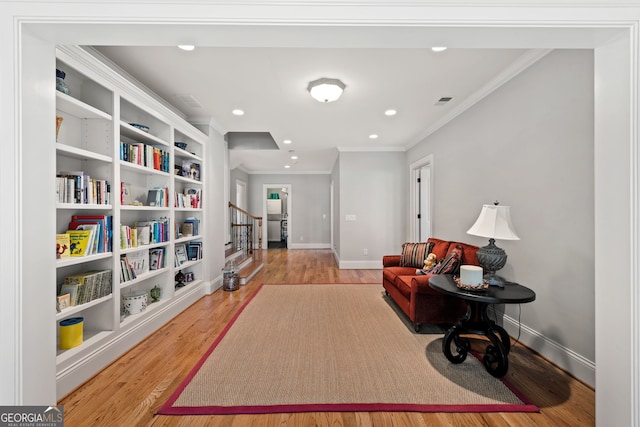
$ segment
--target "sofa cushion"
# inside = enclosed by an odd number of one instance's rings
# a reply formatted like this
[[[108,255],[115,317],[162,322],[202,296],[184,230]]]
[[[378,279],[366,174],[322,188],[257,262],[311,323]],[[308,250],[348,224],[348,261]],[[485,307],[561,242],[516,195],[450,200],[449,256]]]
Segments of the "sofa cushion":
[[[433,243],[429,242],[413,243],[407,243],[402,244],[402,256],[400,266],[405,267],[421,268],[424,266],[424,262],[433,247]]]
[[[402,276],[397,276],[395,281],[395,285],[398,290],[402,295],[404,297],[409,300],[411,299],[411,293],[412,279],[416,276],[410,275],[400,275]]]
[[[448,253],[451,242],[435,238],[429,238],[426,242],[434,244],[430,252],[434,253],[439,261],[445,258]]]
[[[456,245],[447,255],[443,260],[438,263],[435,267],[430,270],[430,274],[459,274],[459,268],[462,262],[463,256],[463,249],[461,245]]]

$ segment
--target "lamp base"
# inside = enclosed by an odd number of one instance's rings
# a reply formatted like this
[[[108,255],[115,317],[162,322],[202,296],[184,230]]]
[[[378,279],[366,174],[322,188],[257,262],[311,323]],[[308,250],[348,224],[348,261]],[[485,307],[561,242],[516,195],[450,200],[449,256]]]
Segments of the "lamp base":
[[[506,282],[501,276],[499,276],[493,272],[489,272],[483,276],[484,281],[490,286],[494,286],[498,287],[503,288]]]

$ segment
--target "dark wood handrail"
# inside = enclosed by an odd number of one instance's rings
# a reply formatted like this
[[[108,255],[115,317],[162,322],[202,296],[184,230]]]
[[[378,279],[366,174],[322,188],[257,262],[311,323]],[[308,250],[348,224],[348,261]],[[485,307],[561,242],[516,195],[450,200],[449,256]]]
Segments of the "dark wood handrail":
[[[251,218],[257,220],[262,220],[262,217],[256,216],[240,208],[231,202],[228,202],[228,206],[237,210]]]

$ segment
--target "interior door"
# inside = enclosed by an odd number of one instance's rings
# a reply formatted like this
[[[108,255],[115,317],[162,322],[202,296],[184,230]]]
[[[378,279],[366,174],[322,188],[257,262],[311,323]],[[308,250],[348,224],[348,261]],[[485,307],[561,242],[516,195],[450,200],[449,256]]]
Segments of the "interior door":
[[[430,204],[431,178],[431,165],[425,165],[417,170],[417,177],[416,190],[417,194],[416,201],[417,211],[416,216],[417,226],[416,228],[418,241],[425,241],[430,237],[431,223],[431,208]]]

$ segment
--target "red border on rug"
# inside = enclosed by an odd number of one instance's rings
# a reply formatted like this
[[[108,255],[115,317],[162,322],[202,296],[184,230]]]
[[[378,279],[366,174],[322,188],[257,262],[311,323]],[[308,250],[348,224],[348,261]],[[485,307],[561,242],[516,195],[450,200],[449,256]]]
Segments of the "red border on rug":
[[[423,404],[358,403],[348,404],[304,404],[255,406],[201,406],[193,407],[189,406],[173,407],[174,403],[224,337],[240,315],[257,294],[263,286],[268,285],[263,282],[235,314],[207,351],[182,382],[163,406],[156,413],[160,415],[229,415],[252,414],[290,413],[313,412],[383,412],[466,413],[519,412],[540,412],[539,408],[533,404],[513,385],[503,378],[499,380],[524,404],[477,404],[473,405]],[[372,285],[364,283],[351,283],[355,285]],[[293,283],[283,285],[298,285]]]

